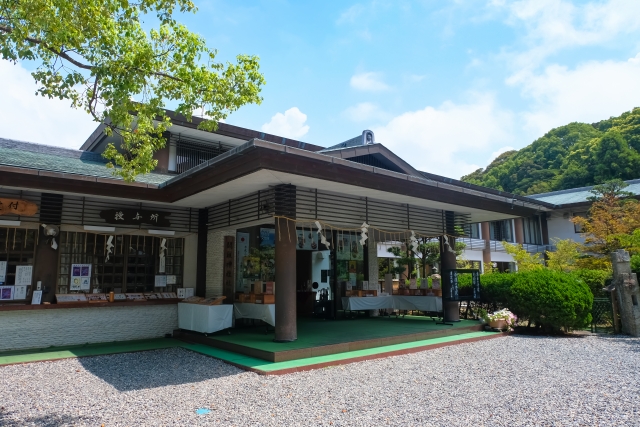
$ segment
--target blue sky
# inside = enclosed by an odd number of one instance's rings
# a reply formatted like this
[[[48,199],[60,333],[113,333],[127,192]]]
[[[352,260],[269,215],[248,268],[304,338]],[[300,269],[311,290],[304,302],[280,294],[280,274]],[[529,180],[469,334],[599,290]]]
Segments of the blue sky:
[[[592,122],[620,114],[640,104],[640,0],[565,1],[561,0],[349,1],[196,1],[199,13],[180,17],[190,29],[203,35],[211,46],[219,49],[219,60],[231,60],[239,53],[259,55],[266,82],[261,106],[246,106],[228,118],[226,122],[326,146],[343,141],[372,128],[377,139],[419,169],[455,178],[487,165],[497,154],[511,148],[521,148],[554,127],[574,121]],[[23,67],[0,64],[0,81],[7,99],[0,107],[0,136],[56,145],[79,147],[95,125],[82,112],[69,111],[64,103],[34,98],[35,87]],[[36,116],[27,123],[21,116]]]

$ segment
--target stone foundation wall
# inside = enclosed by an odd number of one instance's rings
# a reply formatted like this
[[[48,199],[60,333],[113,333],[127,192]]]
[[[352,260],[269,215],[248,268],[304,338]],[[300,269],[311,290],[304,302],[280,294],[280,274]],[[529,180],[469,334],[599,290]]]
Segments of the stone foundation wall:
[[[6,351],[57,346],[78,345],[92,343],[158,338],[171,333],[178,328],[177,304],[123,307],[67,308],[31,310],[0,311],[0,351]]]

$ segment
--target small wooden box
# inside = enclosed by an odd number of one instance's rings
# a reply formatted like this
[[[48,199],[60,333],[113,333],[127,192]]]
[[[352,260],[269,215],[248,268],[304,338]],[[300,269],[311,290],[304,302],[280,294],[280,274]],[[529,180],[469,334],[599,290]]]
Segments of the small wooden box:
[[[251,293],[249,294],[244,294],[240,295],[240,302],[245,303],[255,303],[256,299],[256,294]]]
[[[256,295],[255,302],[257,304],[275,304],[275,295],[269,294],[259,294],[261,295]]]
[[[345,297],[348,297],[355,296],[353,291],[351,290],[345,290]]]

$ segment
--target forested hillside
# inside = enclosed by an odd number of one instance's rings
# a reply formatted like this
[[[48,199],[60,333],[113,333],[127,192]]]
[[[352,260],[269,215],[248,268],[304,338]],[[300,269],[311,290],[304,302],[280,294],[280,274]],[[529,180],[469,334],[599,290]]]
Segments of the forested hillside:
[[[462,181],[523,195],[533,194],[598,184],[616,178],[625,180],[640,178],[640,107],[631,111],[594,124],[572,123],[552,130],[525,148],[503,153],[484,169],[480,169],[461,178]]]

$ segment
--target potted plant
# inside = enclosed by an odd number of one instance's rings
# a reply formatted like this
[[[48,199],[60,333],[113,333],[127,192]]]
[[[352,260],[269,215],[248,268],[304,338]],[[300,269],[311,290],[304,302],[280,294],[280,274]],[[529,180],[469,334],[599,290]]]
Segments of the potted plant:
[[[515,325],[517,320],[517,316],[516,316],[506,308],[487,315],[485,319],[489,325],[491,327],[496,329],[512,331]]]

